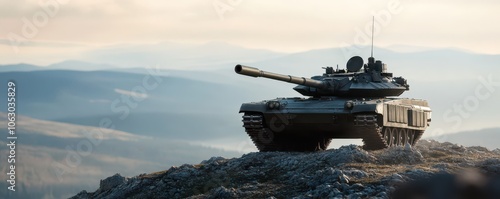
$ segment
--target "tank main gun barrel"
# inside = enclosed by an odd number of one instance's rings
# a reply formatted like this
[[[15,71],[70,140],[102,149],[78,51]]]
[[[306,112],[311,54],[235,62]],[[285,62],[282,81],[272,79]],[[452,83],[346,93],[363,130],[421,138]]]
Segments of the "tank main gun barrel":
[[[257,68],[241,65],[240,66],[239,64],[235,66],[235,72],[242,75],[245,75],[253,77],[263,77],[276,80],[287,82],[318,88],[320,89],[325,87],[326,84],[322,81],[311,79],[310,78],[298,77],[289,75],[285,75],[264,71],[263,71]]]

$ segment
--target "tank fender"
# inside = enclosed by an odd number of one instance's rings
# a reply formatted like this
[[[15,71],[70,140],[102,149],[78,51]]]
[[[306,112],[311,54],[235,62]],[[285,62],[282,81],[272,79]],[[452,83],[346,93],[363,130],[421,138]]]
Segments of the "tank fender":
[[[241,105],[239,113],[246,112],[265,112],[266,110],[266,104],[261,102],[254,102],[252,103],[245,103]]]
[[[378,113],[380,114],[383,114],[383,104],[381,103],[377,103],[379,104],[356,104],[353,108],[351,112],[352,113],[373,112]]]

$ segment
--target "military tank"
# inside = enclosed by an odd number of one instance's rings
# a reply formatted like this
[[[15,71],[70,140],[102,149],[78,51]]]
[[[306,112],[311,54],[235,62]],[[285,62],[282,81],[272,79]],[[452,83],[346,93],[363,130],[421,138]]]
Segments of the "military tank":
[[[396,146],[415,145],[431,122],[431,110],[426,100],[403,98],[396,98],[410,89],[406,79],[402,77],[393,77],[392,73],[387,72],[387,65],[369,56],[367,64],[360,56],[354,56],[347,61],[346,69],[325,67],[325,74],[308,78],[285,75],[264,71],[257,68],[241,65],[235,65],[235,72],[239,74],[254,77],[262,77],[297,84],[293,89],[306,97],[279,98],[242,104],[239,112],[244,114],[242,118],[243,126],[257,148],[261,151],[317,151],[326,149],[333,138],[362,138],[365,150],[376,150]]]

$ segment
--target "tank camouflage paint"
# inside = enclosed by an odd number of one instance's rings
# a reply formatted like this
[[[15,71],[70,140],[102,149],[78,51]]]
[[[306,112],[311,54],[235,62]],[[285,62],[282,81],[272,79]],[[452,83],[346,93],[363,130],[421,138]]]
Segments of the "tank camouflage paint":
[[[235,65],[235,73],[255,77],[263,77],[298,84],[294,89],[306,97],[279,98],[242,104],[240,111],[243,115],[243,126],[246,132],[260,151],[312,151],[325,150],[333,138],[361,138],[364,143],[364,148],[368,150],[376,150],[394,146],[415,145],[431,122],[431,111],[426,100],[403,98],[395,98],[410,89],[407,81],[402,77],[393,77],[393,73],[386,72],[387,66],[380,61],[370,57],[366,65],[360,56],[355,56],[348,60],[346,69],[335,69],[326,66],[324,75],[308,78],[285,75],[263,71],[253,67],[239,65]]]

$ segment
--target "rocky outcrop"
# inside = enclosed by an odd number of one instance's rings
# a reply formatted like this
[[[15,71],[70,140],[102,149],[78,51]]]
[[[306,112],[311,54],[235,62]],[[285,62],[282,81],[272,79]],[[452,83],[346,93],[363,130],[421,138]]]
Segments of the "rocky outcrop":
[[[196,165],[184,165],[159,172],[126,178],[117,174],[101,181],[100,188],[94,192],[83,191],[72,198],[387,198],[393,194],[401,193],[398,189],[408,188],[408,183],[416,182],[423,179],[432,179],[436,174],[443,175],[451,175],[472,169],[476,175],[492,175],[499,174],[500,168],[500,154],[498,150],[490,151],[482,147],[465,147],[454,144],[423,140],[414,148],[409,146],[392,148],[378,151],[365,151],[360,147],[354,145],[313,153],[275,152],[252,153],[246,154],[239,158],[226,159],[221,157],[213,157]]]

